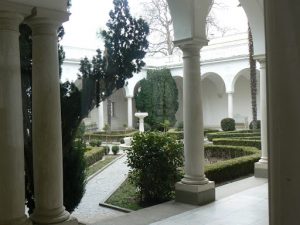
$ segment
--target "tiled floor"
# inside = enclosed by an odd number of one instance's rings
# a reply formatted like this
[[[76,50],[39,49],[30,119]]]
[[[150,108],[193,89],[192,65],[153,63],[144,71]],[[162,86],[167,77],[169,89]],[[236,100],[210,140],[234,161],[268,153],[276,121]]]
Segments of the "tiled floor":
[[[180,214],[151,224],[152,225],[230,225],[268,225],[268,209],[267,184],[265,184],[260,186],[247,190],[225,198],[205,206]]]
[[[96,225],[181,225],[268,225],[268,187],[267,180],[252,177],[245,179],[216,188],[216,194],[217,200],[210,204],[200,207],[192,206],[174,202],[170,202],[141,210],[112,219],[100,221]]]

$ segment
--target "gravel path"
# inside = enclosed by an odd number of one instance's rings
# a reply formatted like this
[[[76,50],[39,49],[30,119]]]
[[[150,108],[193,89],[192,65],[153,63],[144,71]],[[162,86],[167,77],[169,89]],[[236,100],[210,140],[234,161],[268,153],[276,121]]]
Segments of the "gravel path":
[[[126,163],[127,157],[125,156],[115,162],[103,171],[97,175],[88,182],[86,186],[86,191],[79,205],[76,210],[71,215],[75,217],[81,222],[86,223],[93,223],[100,220],[121,215],[125,213],[99,206],[99,203],[105,201],[120,185],[126,178],[129,170]]]

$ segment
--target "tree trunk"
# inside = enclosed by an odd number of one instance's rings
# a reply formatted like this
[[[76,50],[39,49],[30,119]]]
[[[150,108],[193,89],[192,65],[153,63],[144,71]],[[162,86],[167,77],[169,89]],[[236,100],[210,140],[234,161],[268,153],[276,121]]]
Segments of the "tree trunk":
[[[256,129],[257,127],[257,88],[256,69],[256,62],[254,59],[254,50],[252,33],[249,24],[248,27],[248,31],[249,49],[249,55],[250,73],[250,84],[251,96],[252,114],[253,120],[252,125],[253,123],[253,129]]]

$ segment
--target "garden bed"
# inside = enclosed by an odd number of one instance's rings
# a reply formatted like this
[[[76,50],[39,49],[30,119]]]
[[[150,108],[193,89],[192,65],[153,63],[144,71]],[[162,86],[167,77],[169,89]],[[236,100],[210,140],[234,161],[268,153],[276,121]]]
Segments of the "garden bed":
[[[207,145],[205,148],[205,155],[208,157],[220,158],[224,158],[225,160],[210,164],[205,165],[205,173],[209,180],[215,181],[217,185],[218,184],[251,174],[254,172],[254,163],[259,160],[260,156],[260,151],[256,148],[253,147],[235,146],[211,145]],[[106,202],[106,203],[120,207],[125,208],[132,210],[137,210],[143,208],[143,206],[139,204],[139,196],[136,187],[127,180],[120,186],[120,187]]]

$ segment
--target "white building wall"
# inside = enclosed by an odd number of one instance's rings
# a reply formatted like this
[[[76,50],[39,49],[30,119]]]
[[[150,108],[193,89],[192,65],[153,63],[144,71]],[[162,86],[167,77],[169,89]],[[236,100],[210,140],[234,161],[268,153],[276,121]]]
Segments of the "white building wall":
[[[234,117],[238,122],[242,122],[243,118],[248,118],[249,122],[252,120],[251,111],[250,88],[250,81],[246,79],[240,78],[241,72],[249,68],[248,53],[247,34],[238,34],[238,35],[217,39],[210,41],[209,45],[203,48],[201,52],[201,73],[203,77],[207,77],[213,79],[208,80],[204,79],[205,87],[203,88],[204,122],[205,126],[210,127],[214,127],[219,126],[220,120],[228,116],[227,92],[233,92],[233,109]],[[154,58],[145,58],[146,66],[139,74],[135,74],[132,78],[128,80],[127,84],[124,88],[125,94],[118,93],[112,94],[115,102],[116,117],[112,119],[112,129],[123,129],[123,125],[128,123],[127,110],[127,101],[126,96],[134,96],[134,90],[139,81],[147,77],[147,69],[159,68],[166,67],[170,69],[173,77],[183,77],[183,66],[181,56],[172,56],[174,57]],[[95,51],[90,49],[82,49],[65,46],[67,58],[63,66],[63,80],[70,79],[78,74],[79,64],[80,58],[86,56],[91,59]],[[177,120],[182,121],[182,95],[179,94],[180,104],[180,108],[176,115]],[[222,79],[221,86],[224,85],[224,90],[220,93],[220,81],[214,81],[213,74],[217,74]],[[98,124],[99,117],[97,113],[91,112],[92,119]],[[106,103],[104,103],[104,120],[107,121],[107,114]],[[136,111],[135,102],[133,98],[133,115]],[[258,118],[260,118],[259,111],[259,95],[257,104],[258,108]],[[133,126],[135,126],[137,121],[133,117]],[[177,86],[182,80],[177,82]],[[181,88],[178,93],[181,93]]]

